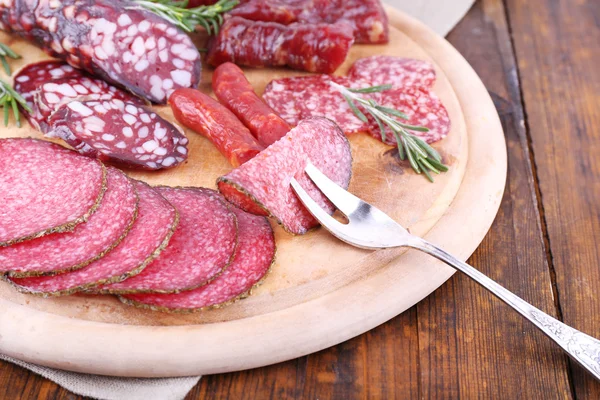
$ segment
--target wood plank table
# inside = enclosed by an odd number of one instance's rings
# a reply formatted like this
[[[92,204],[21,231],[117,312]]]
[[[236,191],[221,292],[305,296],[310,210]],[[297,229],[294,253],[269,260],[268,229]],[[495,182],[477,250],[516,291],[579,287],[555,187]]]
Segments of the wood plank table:
[[[509,162],[508,181],[501,208],[491,230],[469,263],[528,301],[570,325],[600,338],[600,164],[596,155],[600,152],[600,28],[600,2],[593,0],[481,0],[449,36],[450,42],[466,57],[484,81],[496,103],[506,134]],[[462,275],[456,275],[433,294],[403,314],[361,336],[324,351],[284,363],[253,370],[204,377],[187,398],[239,399],[288,398],[308,399],[411,398],[600,398],[600,384],[571,362],[552,342],[495,298]],[[12,364],[0,362],[0,386],[6,399],[79,399],[51,382]]]

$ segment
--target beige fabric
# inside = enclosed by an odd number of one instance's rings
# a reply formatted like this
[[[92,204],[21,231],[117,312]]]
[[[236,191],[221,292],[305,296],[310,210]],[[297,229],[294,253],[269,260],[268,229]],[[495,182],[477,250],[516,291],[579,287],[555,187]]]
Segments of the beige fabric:
[[[165,378],[155,379],[129,378],[118,378],[84,374],[52,369],[20,361],[0,354],[0,359],[11,362],[28,369],[40,375],[77,394],[104,400],[181,400],[196,385],[200,377]],[[430,27],[439,34],[445,36],[466,13],[474,2],[474,0],[386,0],[385,3],[402,10],[426,23]]]

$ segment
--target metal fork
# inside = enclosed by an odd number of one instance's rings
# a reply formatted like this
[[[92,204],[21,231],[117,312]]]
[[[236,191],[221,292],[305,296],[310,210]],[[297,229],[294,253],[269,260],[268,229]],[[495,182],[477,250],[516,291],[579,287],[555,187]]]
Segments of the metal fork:
[[[348,192],[332,181],[309,162],[304,171],[326,197],[348,218],[348,224],[341,223],[326,212],[314,201],[295,179],[291,180],[291,185],[302,202],[323,227],[343,241],[360,248],[375,249],[398,247],[407,247],[417,249],[435,257],[468,276],[507,304],[536,326],[545,334],[557,343],[572,358],[591,373],[596,379],[600,380],[600,341],[575,329],[568,326],[531,305],[466,263],[459,260],[442,249],[410,233],[380,210]]]

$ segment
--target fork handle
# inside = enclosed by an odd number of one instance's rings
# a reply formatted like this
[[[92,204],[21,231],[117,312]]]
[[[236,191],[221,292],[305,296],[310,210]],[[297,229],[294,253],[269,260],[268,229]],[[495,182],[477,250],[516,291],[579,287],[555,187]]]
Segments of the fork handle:
[[[596,379],[600,380],[600,341],[573,328],[561,322],[538,309],[514,294],[471,266],[461,261],[437,246],[419,238],[409,246],[415,248],[433,256],[465,274],[481,285],[522,315],[536,326],[556,343],[577,362],[591,373]]]

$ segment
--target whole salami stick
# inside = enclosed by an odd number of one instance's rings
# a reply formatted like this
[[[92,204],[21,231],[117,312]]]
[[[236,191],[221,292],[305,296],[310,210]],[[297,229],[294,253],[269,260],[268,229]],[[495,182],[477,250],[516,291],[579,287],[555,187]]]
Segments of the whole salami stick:
[[[34,42],[50,55],[67,61],[70,65],[90,72],[108,81],[119,85],[152,102],[165,103],[170,93],[180,87],[194,87],[199,83],[201,68],[200,55],[189,37],[168,21],[151,12],[139,8],[133,2],[114,0],[41,0],[37,1],[17,0],[0,1],[0,29],[17,34]]]
[[[340,21],[333,23],[304,24],[296,23],[287,26],[277,23],[253,21],[238,17],[232,17],[227,19],[220,29],[218,36],[212,38],[209,43],[207,60],[210,65],[217,66],[228,61],[240,65],[255,67],[286,66],[300,70],[322,73],[332,73],[344,62],[351,46],[354,42],[353,29],[347,21]]]
[[[171,95],[169,102],[176,118],[180,123],[209,139],[230,162],[235,168],[251,159],[264,149],[256,140],[249,131],[237,118],[231,111],[210,97],[195,89],[178,89]]]
[[[283,137],[291,130],[291,126],[276,114],[274,110],[270,107],[258,96],[240,68],[234,64],[227,62],[216,68],[212,76],[212,87],[219,101],[232,111],[252,133],[262,145],[268,146]]]

